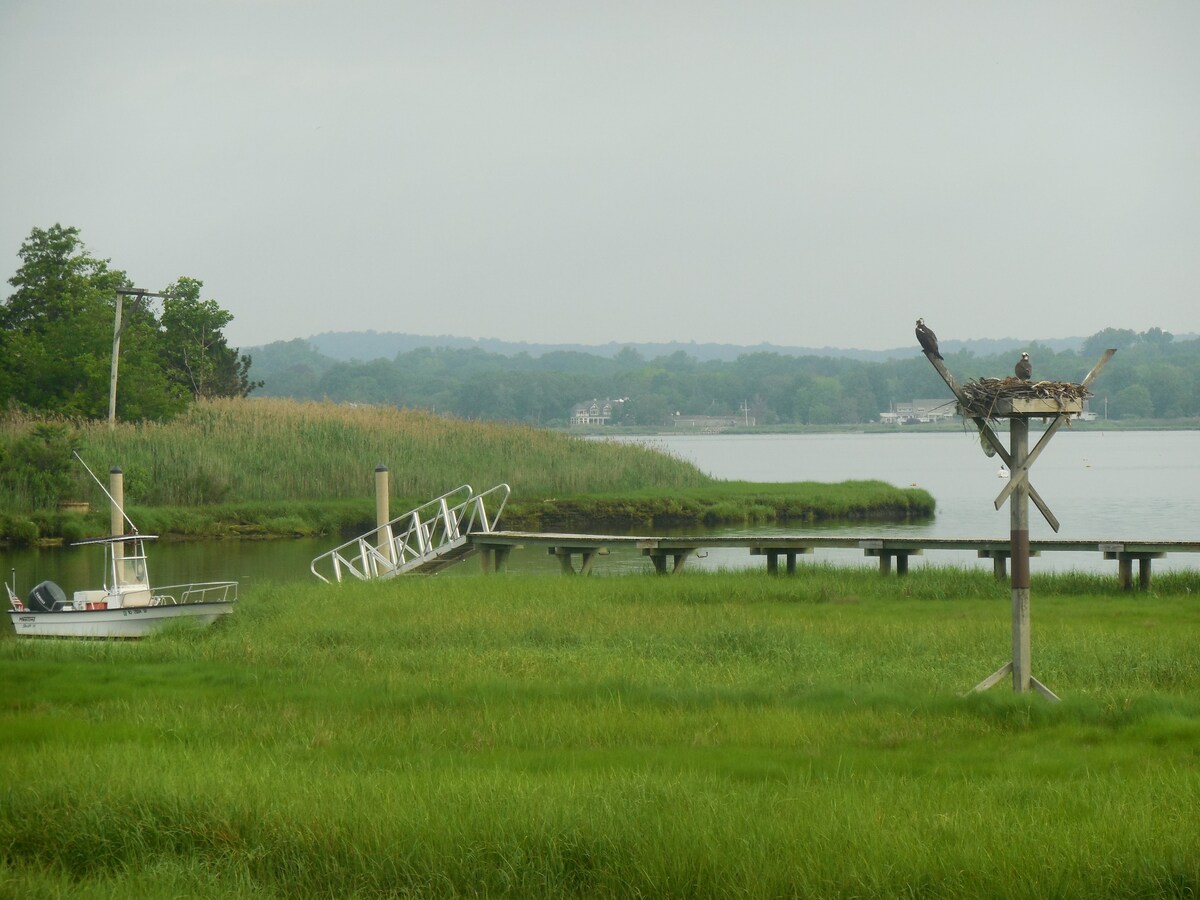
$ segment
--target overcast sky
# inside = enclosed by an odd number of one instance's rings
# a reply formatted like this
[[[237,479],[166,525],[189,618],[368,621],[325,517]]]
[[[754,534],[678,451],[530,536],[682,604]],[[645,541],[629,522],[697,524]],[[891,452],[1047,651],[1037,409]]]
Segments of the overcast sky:
[[[6,283],[18,266],[17,250],[34,227],[76,226],[90,251],[152,290],[188,274],[236,318],[225,331],[234,345],[249,346],[324,332],[367,329],[538,342],[688,341],[884,349],[909,344],[917,315],[946,338],[1087,336],[1105,327],[1200,332],[1200,2],[1175,2],[805,2],[543,2],[188,0],[0,0],[0,275]]]

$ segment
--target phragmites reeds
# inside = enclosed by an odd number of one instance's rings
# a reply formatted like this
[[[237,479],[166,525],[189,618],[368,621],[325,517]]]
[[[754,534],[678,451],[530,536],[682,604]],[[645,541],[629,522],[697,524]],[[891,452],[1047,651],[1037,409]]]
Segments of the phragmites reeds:
[[[961,388],[963,414],[990,419],[999,401],[1032,400],[1051,401],[1066,405],[1078,403],[1092,394],[1081,384],[1070,382],[1041,381],[1033,382],[1010,376],[1003,378],[984,378],[968,381]]]

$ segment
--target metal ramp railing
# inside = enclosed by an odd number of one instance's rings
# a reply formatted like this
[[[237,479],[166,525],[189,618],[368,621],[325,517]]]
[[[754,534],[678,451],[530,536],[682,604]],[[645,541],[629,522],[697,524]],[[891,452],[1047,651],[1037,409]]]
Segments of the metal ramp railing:
[[[471,554],[475,549],[466,536],[471,533],[493,531],[510,493],[508,484],[501,484],[477,494],[469,485],[463,485],[313,559],[309,568],[316,577],[328,583],[341,582],[345,576],[362,580],[385,579],[401,574],[418,572],[433,573]],[[494,504],[499,503],[489,517],[486,502]]]

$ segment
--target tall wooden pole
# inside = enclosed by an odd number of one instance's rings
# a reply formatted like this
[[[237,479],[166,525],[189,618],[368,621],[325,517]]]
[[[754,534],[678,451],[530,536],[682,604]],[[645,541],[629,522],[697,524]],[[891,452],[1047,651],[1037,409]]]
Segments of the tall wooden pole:
[[[390,561],[395,564],[394,548],[385,527],[390,520],[389,503],[389,473],[386,466],[379,464],[375,471],[376,526],[378,530],[377,535],[377,547],[381,552],[385,553]]]
[[[113,342],[110,375],[110,392],[108,422],[110,430],[115,428],[115,420],[119,357],[121,336],[124,328],[123,317],[123,296],[129,296],[142,299],[149,297],[160,297],[164,295],[137,288],[118,288],[116,294]]]
[[[110,429],[115,429],[115,418],[119,354],[122,329],[123,293],[119,290],[116,295],[114,328],[110,377],[110,392],[108,416],[108,424]]]
[[[1028,501],[1028,482],[1022,482],[1013,492],[1010,498],[1010,540],[1012,607],[1012,666],[1013,690],[1018,693],[1028,692],[1031,685],[1030,590],[1030,561]],[[1023,465],[1028,455],[1028,419],[1014,415],[1010,420],[1010,452],[1013,468]]]
[[[110,471],[109,493],[112,501],[110,511],[110,522],[111,534],[115,536],[125,534],[125,526],[123,490],[123,473],[121,468],[114,466]],[[114,564],[114,570],[119,580],[118,584],[124,583],[124,571],[123,558],[124,546],[120,543],[112,543],[112,549]]]
[[[1010,413],[1000,413],[1010,422],[1010,446],[1007,452],[984,416],[976,415],[973,407],[939,357],[926,350],[925,355],[958,400],[960,414],[971,419],[978,429],[985,446],[1001,456],[1012,474],[1009,484],[995,501],[997,511],[1006,500],[1010,503],[1010,543],[1012,603],[1012,659],[973,688],[981,692],[997,684],[1011,672],[1015,693],[1028,692],[1031,688],[1052,701],[1060,700],[1048,687],[1032,675],[1031,658],[1029,543],[1029,500],[1033,502],[1054,531],[1059,531],[1059,523],[1029,481],[1028,469],[1068,415],[1082,413],[1082,401],[1052,403],[1032,401],[1026,402],[1022,411],[1012,408]],[[1031,454],[1028,447],[1028,420],[1030,414],[1056,417]],[[1080,384],[1085,391],[1117,351],[1109,348]]]

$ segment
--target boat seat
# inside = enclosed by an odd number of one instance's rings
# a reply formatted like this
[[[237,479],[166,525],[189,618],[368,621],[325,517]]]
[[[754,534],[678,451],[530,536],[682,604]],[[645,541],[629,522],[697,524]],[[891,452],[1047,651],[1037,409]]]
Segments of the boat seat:
[[[128,608],[146,607],[150,605],[151,599],[151,591],[147,588],[125,592],[121,596],[121,607]]]
[[[75,591],[73,595],[73,607],[77,610],[81,610],[89,608],[89,604],[104,603],[108,600],[108,592],[102,589],[93,590]]]

